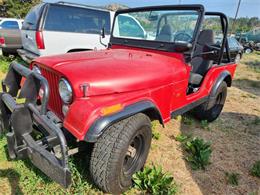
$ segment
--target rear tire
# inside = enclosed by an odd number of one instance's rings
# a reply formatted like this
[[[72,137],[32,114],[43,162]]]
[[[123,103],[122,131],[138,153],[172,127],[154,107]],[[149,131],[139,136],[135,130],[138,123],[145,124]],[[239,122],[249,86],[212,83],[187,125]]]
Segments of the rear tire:
[[[93,150],[91,157],[90,166],[90,172],[93,179],[96,185],[104,191],[110,193],[115,194],[119,194],[127,190],[132,184],[132,175],[141,169],[144,165],[148,155],[151,143],[152,136],[150,119],[145,115],[140,113],[120,121],[114,124],[107,129],[98,140],[95,144]]]
[[[227,86],[226,82],[223,81],[218,88],[217,91],[216,95],[214,99],[210,99],[204,103],[200,105],[193,110],[193,113],[196,118],[200,120],[206,120],[209,122],[211,122],[217,119],[221,112],[224,106],[227,94]],[[209,106],[209,105],[214,105],[210,107]]]
[[[253,52],[253,49],[249,48],[246,48],[245,51],[246,54],[249,54]]]

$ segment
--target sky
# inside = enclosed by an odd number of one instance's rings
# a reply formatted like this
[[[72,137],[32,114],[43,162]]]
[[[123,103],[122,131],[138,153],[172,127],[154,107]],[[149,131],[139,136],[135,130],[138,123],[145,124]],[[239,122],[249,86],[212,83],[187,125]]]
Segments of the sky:
[[[150,6],[153,5],[163,5],[180,4],[178,3],[185,4],[202,4],[206,7],[206,11],[220,11],[224,13],[230,17],[234,17],[238,3],[239,0],[63,0],[66,1],[77,3],[81,3],[89,5],[95,5],[99,6],[106,5],[112,3],[117,3],[129,6],[130,7]],[[238,15],[238,17],[253,17],[255,16],[260,18],[260,0],[242,0],[241,2],[240,9]],[[45,2],[56,2],[60,0],[58,0],[45,0]]]

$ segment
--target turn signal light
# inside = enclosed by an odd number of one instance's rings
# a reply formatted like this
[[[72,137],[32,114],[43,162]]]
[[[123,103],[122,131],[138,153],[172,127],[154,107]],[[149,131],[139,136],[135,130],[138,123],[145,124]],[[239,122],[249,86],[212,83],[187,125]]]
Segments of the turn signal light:
[[[101,111],[102,116],[104,116],[112,114],[120,111],[123,110],[123,105],[121,104],[116,104],[114,105],[102,108]]]

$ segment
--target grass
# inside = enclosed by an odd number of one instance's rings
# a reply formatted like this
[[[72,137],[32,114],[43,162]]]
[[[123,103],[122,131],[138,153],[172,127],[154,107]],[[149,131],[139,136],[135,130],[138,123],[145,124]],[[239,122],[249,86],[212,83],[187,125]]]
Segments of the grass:
[[[260,178],[260,161],[256,161],[253,165],[250,170],[251,175],[256,177]]]
[[[226,172],[225,174],[227,183],[230,185],[234,186],[238,186],[239,184],[239,174],[238,173],[230,172],[232,173]]]

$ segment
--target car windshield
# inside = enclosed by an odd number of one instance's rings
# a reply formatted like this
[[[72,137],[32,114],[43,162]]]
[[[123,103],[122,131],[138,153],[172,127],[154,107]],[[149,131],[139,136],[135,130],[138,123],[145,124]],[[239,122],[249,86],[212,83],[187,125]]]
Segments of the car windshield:
[[[195,29],[198,22],[199,15],[198,11],[192,10],[171,10],[167,9],[167,10],[141,11],[118,14],[115,20],[113,33],[113,37],[118,38],[151,41],[172,43],[181,42],[185,42],[189,43],[193,41]]]

